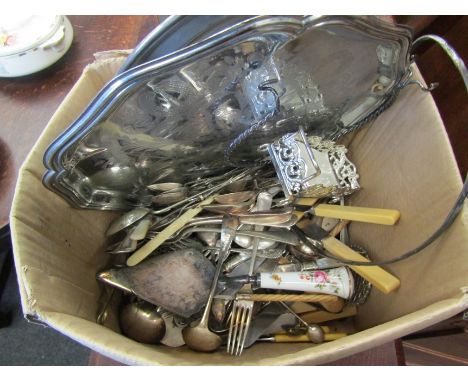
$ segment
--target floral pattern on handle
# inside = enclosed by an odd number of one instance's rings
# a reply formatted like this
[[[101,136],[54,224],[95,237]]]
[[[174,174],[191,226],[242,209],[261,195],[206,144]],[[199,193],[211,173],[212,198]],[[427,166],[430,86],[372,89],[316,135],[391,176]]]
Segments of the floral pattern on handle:
[[[261,288],[289,290],[320,293],[336,295],[343,298],[350,298],[353,292],[353,279],[351,274],[346,267],[332,268],[334,269],[296,272],[287,272],[265,273],[260,273],[260,284]]]

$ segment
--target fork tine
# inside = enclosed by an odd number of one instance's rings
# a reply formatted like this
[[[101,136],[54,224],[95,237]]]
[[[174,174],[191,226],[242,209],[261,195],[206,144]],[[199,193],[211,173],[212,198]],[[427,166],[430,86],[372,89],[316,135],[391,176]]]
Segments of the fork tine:
[[[248,332],[250,328],[251,321],[253,313],[253,308],[254,304],[252,304],[249,308],[249,314],[247,318],[246,326],[244,336],[243,336],[239,355],[242,353]]]
[[[245,328],[245,322],[247,313],[247,309],[243,306],[241,308],[242,313],[240,322],[239,323],[239,327],[238,336],[236,337],[235,350],[235,352],[233,348],[233,352],[236,356],[239,355],[239,348],[244,330]]]
[[[241,331],[238,338],[237,344],[236,355],[240,356],[242,352],[246,337],[249,327],[252,311],[251,306],[244,306]]]
[[[242,353],[252,318],[254,302],[251,301],[235,300],[231,313],[231,319],[228,336],[227,350],[228,354],[238,356]]]
[[[242,313],[241,307],[237,304],[235,303],[233,307],[231,322],[228,338],[228,352],[229,354],[233,354],[237,336],[240,320],[240,316]]]
[[[233,342],[231,348],[231,354],[235,355],[235,351],[237,346],[239,336],[242,329],[243,319],[244,310],[242,304],[240,304],[238,308],[238,313],[236,316],[235,329]]]
[[[234,305],[232,310],[231,313],[229,329],[228,335],[227,348],[227,352],[230,353],[230,349],[231,345],[233,331],[235,318],[236,310],[236,306]]]

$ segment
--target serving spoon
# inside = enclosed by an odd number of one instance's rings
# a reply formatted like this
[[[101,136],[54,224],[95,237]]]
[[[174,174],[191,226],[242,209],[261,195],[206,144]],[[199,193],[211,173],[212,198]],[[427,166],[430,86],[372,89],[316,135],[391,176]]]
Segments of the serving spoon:
[[[202,352],[212,352],[216,350],[220,347],[222,340],[218,334],[214,333],[208,328],[208,324],[212,303],[217,287],[218,281],[224,262],[229,254],[229,250],[235,236],[236,231],[240,224],[239,219],[230,215],[226,215],[223,219],[223,222],[221,230],[221,248],[218,261],[209,296],[201,321],[193,327],[189,326],[183,329],[182,333],[184,341],[188,347],[194,350]]]

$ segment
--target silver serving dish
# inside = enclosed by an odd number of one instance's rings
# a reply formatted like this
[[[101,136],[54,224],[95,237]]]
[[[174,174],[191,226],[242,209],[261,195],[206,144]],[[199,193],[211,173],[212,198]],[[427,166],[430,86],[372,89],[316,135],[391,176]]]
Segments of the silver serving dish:
[[[122,73],[127,70],[144,63],[164,56],[195,43],[203,40],[208,37],[244,20],[252,19],[255,16],[225,15],[215,15],[183,16],[178,15],[168,17],[152,31],[138,44],[119,69],[118,74]]]
[[[253,18],[255,16],[217,15],[191,16],[181,16],[177,15],[168,17],[143,39],[133,50],[119,69],[118,74],[122,73],[129,69],[151,60],[167,55],[221,31],[241,21]],[[50,188],[67,198],[69,202],[78,207],[85,207],[73,189],[54,181],[56,175],[47,173],[44,177],[44,183]],[[72,125],[67,130],[68,135],[72,137],[75,133],[76,126]],[[51,151],[57,151],[61,149],[61,145],[51,145]],[[85,149],[86,155],[90,155],[94,151]],[[108,209],[114,209],[109,204]]]
[[[222,172],[234,163],[248,165],[267,156],[266,145],[286,133],[297,131],[300,125],[307,134],[334,140],[360,126],[387,105],[407,78],[410,57],[411,35],[407,28],[394,26],[369,17],[309,17],[260,16],[243,21],[188,47],[122,72],[107,84],[78,119],[54,141],[45,154],[44,163],[48,170],[44,177],[44,184],[76,206],[100,209],[126,209],[147,203],[146,186],[159,181],[183,183],[198,177]]]

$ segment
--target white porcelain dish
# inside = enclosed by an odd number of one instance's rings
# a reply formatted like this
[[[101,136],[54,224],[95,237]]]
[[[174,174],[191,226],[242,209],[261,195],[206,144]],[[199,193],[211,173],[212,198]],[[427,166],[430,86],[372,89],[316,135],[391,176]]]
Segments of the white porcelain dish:
[[[48,67],[60,59],[68,50],[71,45],[73,38],[73,29],[71,24],[67,17],[63,16],[32,16],[12,17],[0,16],[0,77],[18,77],[28,75],[42,70]]]

